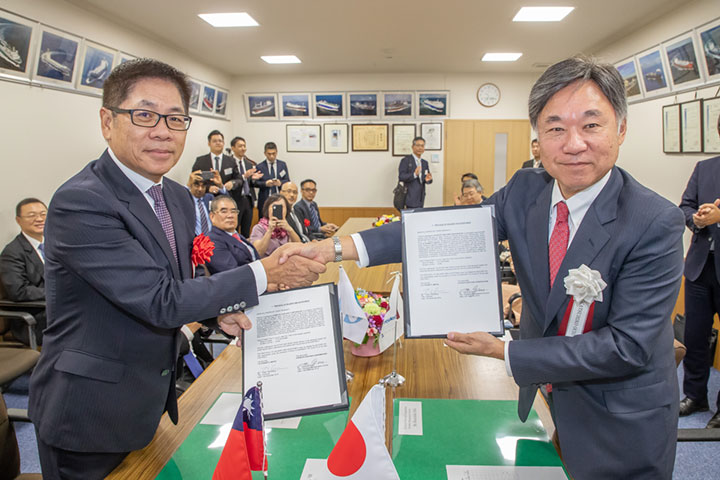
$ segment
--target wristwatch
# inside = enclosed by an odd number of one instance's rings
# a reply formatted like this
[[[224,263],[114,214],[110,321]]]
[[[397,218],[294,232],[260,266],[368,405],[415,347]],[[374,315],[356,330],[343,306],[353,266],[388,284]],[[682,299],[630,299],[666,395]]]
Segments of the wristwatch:
[[[334,262],[341,262],[342,260],[342,247],[341,242],[339,237],[333,235],[332,240],[334,245],[334,249],[335,255]]]

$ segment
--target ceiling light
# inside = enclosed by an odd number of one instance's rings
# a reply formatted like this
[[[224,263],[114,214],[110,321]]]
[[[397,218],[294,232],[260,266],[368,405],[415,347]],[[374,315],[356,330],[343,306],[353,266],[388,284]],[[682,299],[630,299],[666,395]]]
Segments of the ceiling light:
[[[279,55],[275,56],[261,56],[261,59],[267,63],[272,64],[284,64],[301,63],[301,60],[297,56],[293,55]]]
[[[482,57],[482,61],[488,62],[491,61],[495,61],[499,62],[506,61],[515,61],[521,57],[523,53],[487,53]]]
[[[522,7],[513,19],[516,22],[555,22],[560,21],[566,17],[575,7]]]
[[[199,17],[216,28],[229,27],[245,27],[256,26],[260,25],[247,13],[243,12],[236,12],[234,13],[220,13],[198,14]]]

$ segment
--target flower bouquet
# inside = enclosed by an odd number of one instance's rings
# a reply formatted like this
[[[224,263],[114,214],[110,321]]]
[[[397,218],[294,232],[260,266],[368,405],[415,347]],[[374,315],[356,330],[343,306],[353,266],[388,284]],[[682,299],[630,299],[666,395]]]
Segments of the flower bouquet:
[[[377,227],[386,224],[394,222],[400,221],[400,217],[393,214],[389,214],[391,215],[382,215],[380,216],[372,223],[373,227]]]
[[[367,319],[368,323],[366,334],[361,344],[355,344],[352,348],[352,354],[359,356],[374,356],[380,353],[378,342],[386,314],[389,308],[389,304],[388,299],[379,295],[368,292],[363,289],[357,288],[355,292],[356,297]]]

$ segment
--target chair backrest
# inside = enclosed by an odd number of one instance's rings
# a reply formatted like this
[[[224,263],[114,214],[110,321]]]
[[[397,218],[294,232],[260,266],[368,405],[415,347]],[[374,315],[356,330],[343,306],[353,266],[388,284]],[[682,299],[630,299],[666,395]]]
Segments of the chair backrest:
[[[13,479],[19,474],[20,468],[20,461],[18,445],[13,425],[8,417],[6,404],[1,394],[0,396],[0,480],[9,480]]]

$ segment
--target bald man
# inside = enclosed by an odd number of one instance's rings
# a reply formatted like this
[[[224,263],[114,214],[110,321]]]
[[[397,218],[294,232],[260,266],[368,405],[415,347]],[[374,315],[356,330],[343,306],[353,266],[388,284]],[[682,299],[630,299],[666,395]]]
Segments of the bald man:
[[[295,232],[297,233],[303,243],[307,243],[310,242],[308,227],[296,216],[292,208],[290,208],[286,219]],[[287,200],[292,207],[295,203],[298,196],[298,186],[292,182],[288,182],[283,184],[280,192]]]

